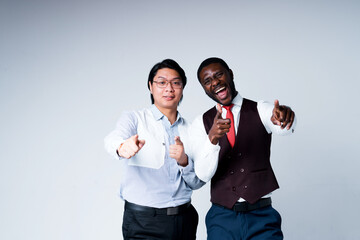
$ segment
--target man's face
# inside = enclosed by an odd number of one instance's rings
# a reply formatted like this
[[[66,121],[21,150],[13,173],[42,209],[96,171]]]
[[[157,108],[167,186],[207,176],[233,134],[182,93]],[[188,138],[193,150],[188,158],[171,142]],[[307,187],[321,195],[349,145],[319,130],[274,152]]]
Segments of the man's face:
[[[149,81],[150,91],[152,93],[154,100],[154,104],[160,109],[158,110],[169,109],[176,110],[179,103],[181,99],[183,92],[183,84],[180,77],[179,73],[175,70],[168,68],[162,68],[164,69],[159,69],[153,79],[153,85]]]
[[[201,70],[199,74],[200,82],[207,95],[215,101],[223,105],[227,105],[231,104],[233,97],[235,97],[236,91],[233,82],[233,75],[231,70],[228,70],[219,63],[213,63],[206,66]]]

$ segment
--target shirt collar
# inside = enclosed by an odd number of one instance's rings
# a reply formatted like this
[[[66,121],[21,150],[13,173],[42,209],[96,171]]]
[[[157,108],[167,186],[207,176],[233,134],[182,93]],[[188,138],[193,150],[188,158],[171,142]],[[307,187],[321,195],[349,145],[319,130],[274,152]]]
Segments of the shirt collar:
[[[238,106],[241,107],[243,102],[243,97],[238,93],[234,99],[232,101],[233,104]]]
[[[243,97],[238,93],[234,99],[232,100],[232,104],[233,104],[241,108],[243,100]]]
[[[162,113],[161,113],[159,109],[154,105],[156,104],[152,104],[150,108],[151,111],[155,119],[156,120],[160,120],[164,118],[165,117],[167,117]],[[183,119],[180,113],[178,111],[177,114],[177,118],[175,122],[175,123],[179,121],[180,124],[183,120]]]
[[[151,111],[155,119],[155,120],[159,120],[163,118],[164,116],[157,107],[153,104],[152,104],[150,108]]]

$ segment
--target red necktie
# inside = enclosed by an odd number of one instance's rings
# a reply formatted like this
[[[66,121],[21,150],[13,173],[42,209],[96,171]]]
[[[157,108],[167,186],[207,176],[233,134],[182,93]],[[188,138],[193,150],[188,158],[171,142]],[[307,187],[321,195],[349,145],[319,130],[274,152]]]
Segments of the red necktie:
[[[227,132],[227,137],[232,148],[234,146],[235,140],[235,136],[234,119],[232,111],[231,113],[231,108],[232,108],[234,104],[232,104],[228,106],[222,106],[227,110],[226,117],[227,119],[228,117],[231,121],[231,125],[228,134]]]

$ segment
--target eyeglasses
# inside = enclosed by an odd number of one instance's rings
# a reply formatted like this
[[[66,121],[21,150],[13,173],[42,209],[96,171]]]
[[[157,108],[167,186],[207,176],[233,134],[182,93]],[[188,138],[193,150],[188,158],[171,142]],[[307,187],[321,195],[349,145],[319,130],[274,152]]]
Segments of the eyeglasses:
[[[156,83],[157,87],[162,88],[166,88],[170,82],[172,88],[177,89],[179,89],[183,87],[183,85],[182,81],[178,80],[172,81],[167,81],[161,80],[163,81],[152,81]]]

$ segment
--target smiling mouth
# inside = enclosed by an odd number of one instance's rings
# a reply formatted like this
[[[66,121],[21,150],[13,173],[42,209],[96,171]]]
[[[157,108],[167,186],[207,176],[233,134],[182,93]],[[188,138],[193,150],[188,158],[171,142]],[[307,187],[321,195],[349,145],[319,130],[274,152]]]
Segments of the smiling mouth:
[[[229,89],[225,86],[222,86],[216,89],[215,90],[214,92],[217,98],[221,101],[227,98],[228,97],[228,93],[227,89]]]
[[[225,89],[224,85],[223,87],[221,87],[215,90],[215,94],[217,94]]]

